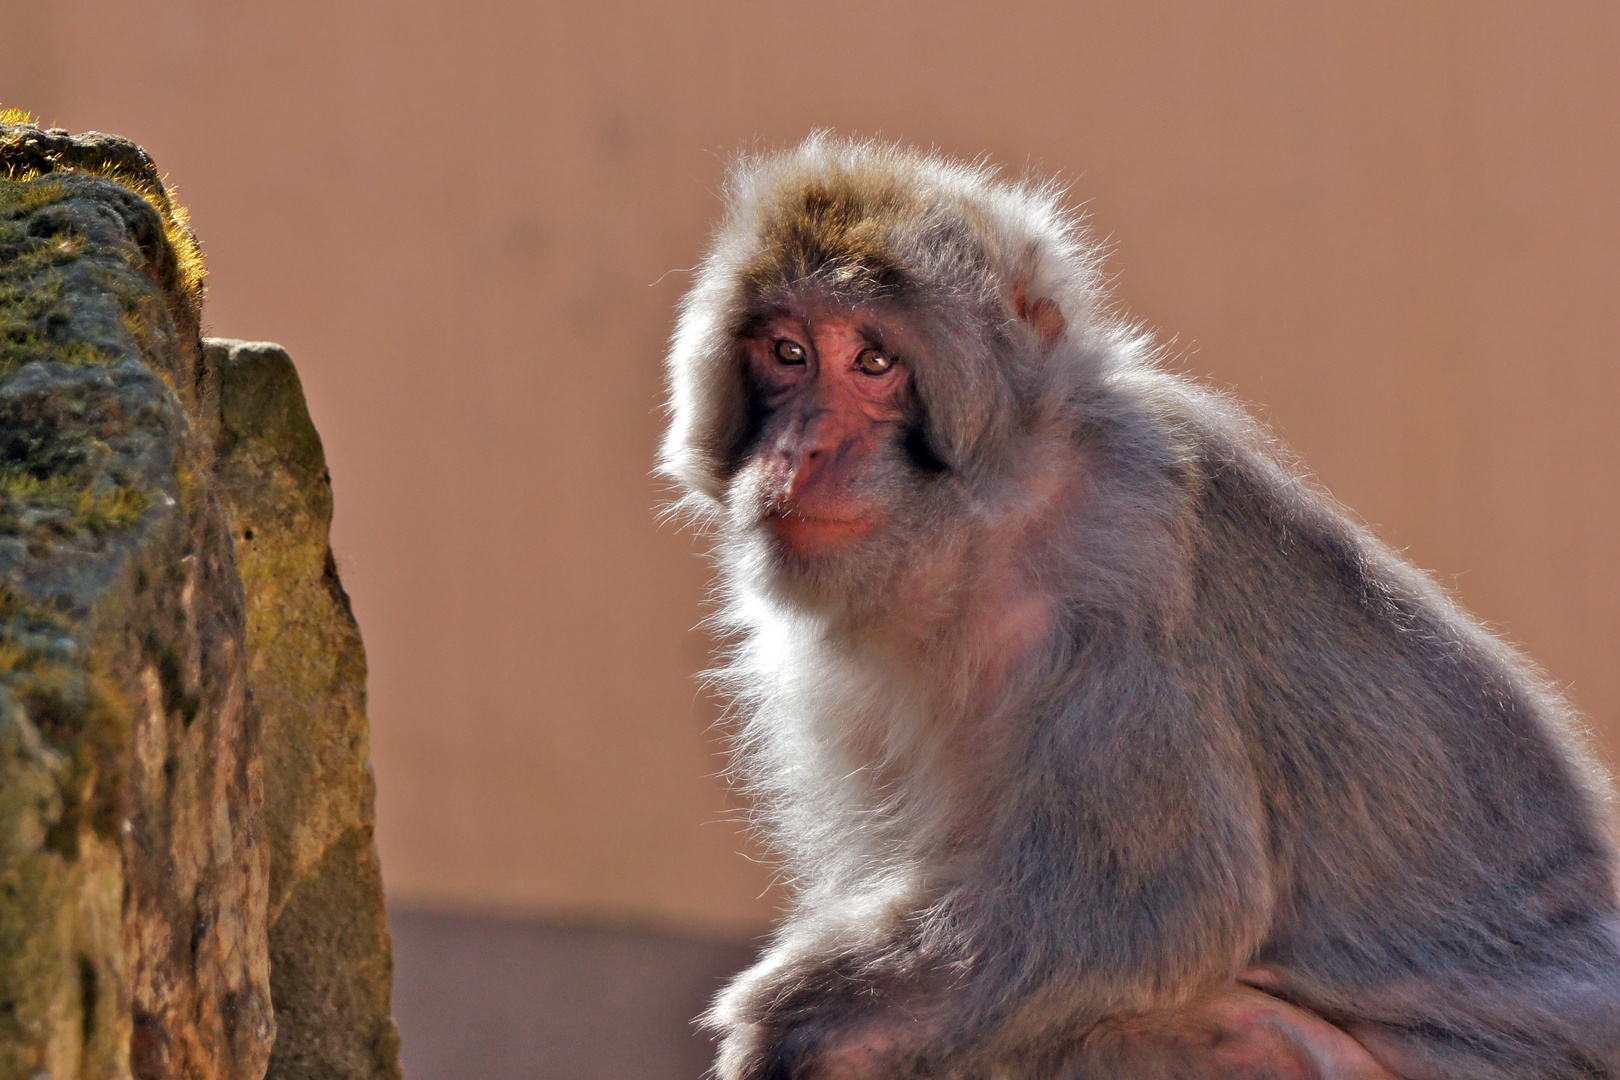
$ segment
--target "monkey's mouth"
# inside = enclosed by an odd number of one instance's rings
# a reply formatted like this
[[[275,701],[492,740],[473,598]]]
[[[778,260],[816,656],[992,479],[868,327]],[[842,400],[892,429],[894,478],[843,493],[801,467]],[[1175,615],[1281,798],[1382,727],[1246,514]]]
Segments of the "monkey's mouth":
[[[833,517],[808,514],[800,508],[774,507],[764,515],[763,522],[768,532],[783,546],[795,554],[812,555],[829,553],[870,533],[878,525],[878,518],[871,516],[847,517]]]

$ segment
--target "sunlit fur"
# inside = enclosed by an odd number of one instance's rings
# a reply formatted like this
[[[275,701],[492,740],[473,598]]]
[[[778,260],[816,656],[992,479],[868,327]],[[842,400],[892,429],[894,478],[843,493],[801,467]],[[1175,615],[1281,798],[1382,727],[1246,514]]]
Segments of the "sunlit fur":
[[[767,957],[724,992],[709,1020],[725,1034],[721,1077],[773,1078],[848,1043],[887,1047],[868,1076],[1112,1076],[1085,1048],[1098,1023],[1174,1007],[1252,963],[1267,966],[1287,996],[1439,1078],[1620,1076],[1620,942],[1603,778],[1572,736],[1568,712],[1533,669],[1310,485],[1266,434],[1219,394],[1160,368],[1149,340],[1107,312],[1094,251],[1056,189],[896,146],[815,135],[795,150],[741,160],[729,180],[727,213],[682,310],[669,356],[671,418],[659,466],[682,489],[685,509],[714,527],[722,575],[720,623],[736,643],[720,678],[735,701],[736,763],[795,889],[796,902]],[[940,476],[882,475],[902,526],[864,539],[837,558],[796,563],[775,552],[761,528],[739,339],[761,312],[797,297],[883,312],[917,329],[909,361]],[[1066,328],[1050,343],[1017,315],[1018,291],[1057,302]]]

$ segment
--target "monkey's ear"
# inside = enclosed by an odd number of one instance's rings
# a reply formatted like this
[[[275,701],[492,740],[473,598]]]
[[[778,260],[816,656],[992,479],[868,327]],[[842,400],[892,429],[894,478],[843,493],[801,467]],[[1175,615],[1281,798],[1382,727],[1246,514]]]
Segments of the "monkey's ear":
[[[1017,317],[1030,325],[1036,332],[1041,342],[1043,352],[1049,352],[1066,328],[1066,320],[1057,303],[1050,298],[1042,297],[1031,302],[1028,297],[1028,280],[1021,280],[1015,286],[1012,299],[1012,306]]]

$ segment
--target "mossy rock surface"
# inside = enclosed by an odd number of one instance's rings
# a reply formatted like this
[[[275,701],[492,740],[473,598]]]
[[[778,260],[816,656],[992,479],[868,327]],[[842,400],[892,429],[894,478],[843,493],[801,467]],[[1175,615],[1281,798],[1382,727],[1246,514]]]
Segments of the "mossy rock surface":
[[[198,334],[203,275],[195,241],[146,154],[127,140],[0,122],[0,1079],[397,1077],[397,1041],[388,1012],[388,951],[372,827],[372,785],[366,758],[363,651],[326,544],[332,503],[319,446],[290,362],[280,350],[203,346]]]
[[[321,442],[308,414],[296,369],[284,349],[269,343],[208,341],[204,357],[220,388],[216,477],[234,512],[235,549],[247,597],[250,681],[264,728],[266,831],[271,854],[270,930],[273,993],[279,1032],[268,1075],[275,1080],[355,1080],[398,1076],[398,1041],[389,1006],[392,966],[373,831],[375,792],[369,761],[364,649],[328,543],[333,499]]]

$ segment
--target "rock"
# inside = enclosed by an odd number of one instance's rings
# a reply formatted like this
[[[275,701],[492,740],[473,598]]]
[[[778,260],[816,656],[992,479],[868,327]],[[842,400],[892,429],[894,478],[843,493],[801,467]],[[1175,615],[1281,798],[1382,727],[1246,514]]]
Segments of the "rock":
[[[277,348],[200,343],[202,268],[195,241],[146,154],[127,140],[0,122],[0,1078],[99,1078],[398,1077],[397,1040],[389,1014],[389,956],[372,825],[361,644],[326,545],[331,501],[323,460],[290,361]]]
[[[226,515],[207,478],[212,451],[194,423],[202,407],[196,295],[183,281],[156,180],[137,151],[106,139],[105,176],[48,168],[35,128],[0,127],[0,162],[14,178],[0,181],[0,734],[4,820],[0,824],[0,1076],[258,1077],[267,1063],[274,1031],[266,934],[269,868],[264,842],[258,721],[247,705],[245,614]],[[123,169],[146,196],[110,178]]]
[[[206,344],[206,365],[218,374],[220,416],[216,478],[233,511],[237,560],[247,595],[250,683],[263,723],[266,834],[270,849],[269,935],[278,1036],[268,1075],[276,1080],[338,1080],[398,1076],[398,1040],[388,1007],[392,970],[374,833],[374,799],[365,711],[365,660],[359,632],[337,574],[328,538],[333,502],[322,446],[306,408],[297,372],[286,352],[276,345],[213,340]]]

